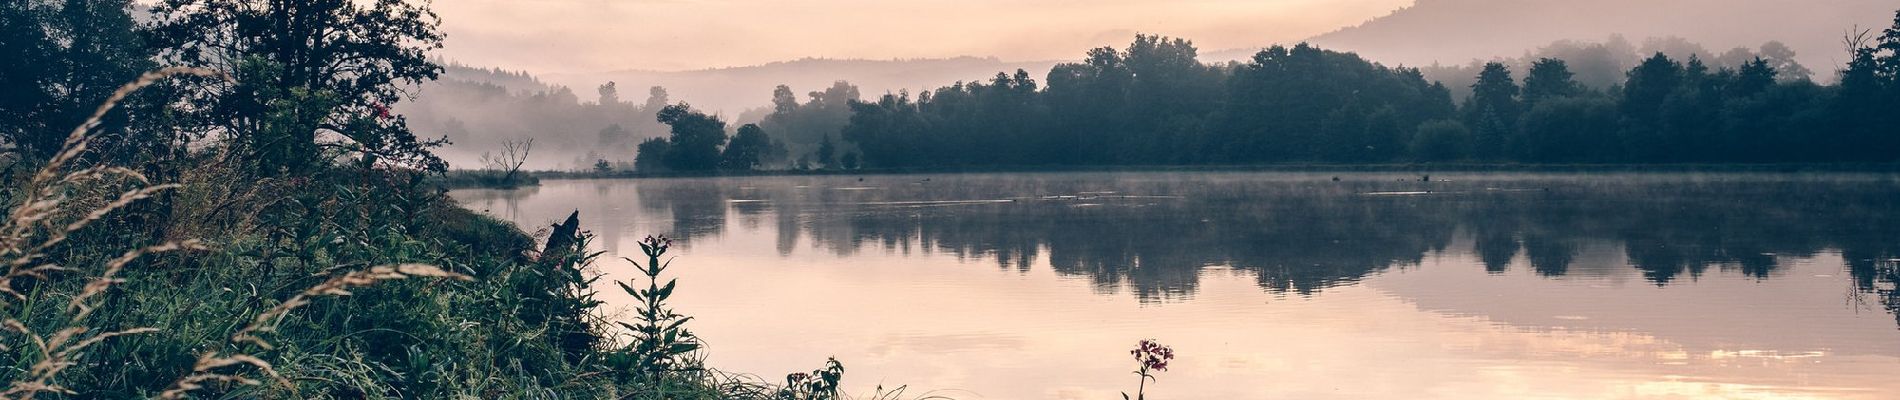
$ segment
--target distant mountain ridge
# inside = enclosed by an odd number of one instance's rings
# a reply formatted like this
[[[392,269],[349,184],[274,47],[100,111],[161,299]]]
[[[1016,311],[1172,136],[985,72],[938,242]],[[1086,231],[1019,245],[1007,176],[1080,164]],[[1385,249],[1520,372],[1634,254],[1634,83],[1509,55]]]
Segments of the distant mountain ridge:
[[[1477,59],[1519,56],[1538,47],[1559,40],[1600,40],[1616,33],[1635,40],[1651,37],[1679,37],[1705,45],[1717,53],[1733,47],[1754,47],[1770,41],[1783,41],[1799,53],[1798,60],[1826,76],[1846,58],[1841,35],[1856,25],[1864,29],[1888,27],[1900,0],[1547,0],[1418,0],[1416,4],[1361,24],[1310,38],[1308,42],[1321,47],[1355,52],[1388,65],[1462,64]],[[1209,59],[1246,59],[1254,49],[1211,52]]]
[[[1058,61],[1006,61],[991,57],[967,57],[880,60],[808,58],[750,66],[681,71],[625,70],[594,73],[542,75],[542,80],[583,90],[611,81],[623,88],[665,87],[678,100],[693,104],[696,108],[736,115],[750,109],[769,105],[773,88],[780,84],[788,85],[802,98],[805,93],[830,87],[834,81],[848,81],[858,87],[866,98],[903,90],[914,92],[945,86],[958,81],[987,80],[997,72],[1023,69],[1040,78]]]
[[[1389,66],[1463,65],[1471,61],[1519,57],[1558,40],[1599,41],[1616,34],[1639,42],[1647,38],[1678,37],[1706,46],[1712,55],[1737,47],[1755,48],[1768,41],[1782,41],[1799,53],[1796,60],[1815,70],[1817,79],[1830,80],[1833,69],[1845,59],[1841,36],[1851,27],[1876,28],[1888,26],[1900,0],[1418,0],[1415,4],[1353,26],[1313,37],[1305,41],[1324,48],[1354,52]],[[945,86],[958,81],[987,80],[996,73],[1023,69],[1041,79],[1058,60],[1008,61],[992,57],[963,57],[885,60],[809,58],[748,66],[679,71],[627,70],[586,73],[544,74],[536,76],[543,82],[590,94],[595,86],[611,81],[630,91],[656,86],[666,87],[676,101],[686,101],[701,109],[733,116],[768,105],[773,87],[784,83],[800,94],[822,89],[841,79],[858,86],[866,98],[900,90],[919,91]],[[1204,62],[1245,61],[1260,48],[1222,50],[1201,49]]]

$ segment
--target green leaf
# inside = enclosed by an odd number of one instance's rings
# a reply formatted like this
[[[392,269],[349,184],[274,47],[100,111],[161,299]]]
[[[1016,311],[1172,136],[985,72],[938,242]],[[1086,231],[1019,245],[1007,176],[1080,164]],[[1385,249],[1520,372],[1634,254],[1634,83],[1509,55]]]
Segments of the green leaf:
[[[663,299],[668,298],[673,291],[676,286],[677,280],[670,280],[664,287],[660,289],[658,294],[658,298]]]
[[[622,288],[626,292],[630,295],[638,297],[639,295],[636,290],[631,287],[623,282],[615,281],[615,284]]]

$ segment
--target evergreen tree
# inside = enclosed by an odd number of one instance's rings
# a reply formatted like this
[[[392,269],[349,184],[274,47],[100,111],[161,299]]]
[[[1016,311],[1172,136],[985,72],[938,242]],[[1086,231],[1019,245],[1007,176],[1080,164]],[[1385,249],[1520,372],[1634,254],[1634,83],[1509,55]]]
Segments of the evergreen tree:
[[[1580,94],[1583,90],[1582,86],[1574,79],[1575,75],[1569,70],[1568,65],[1564,60],[1548,58],[1543,58],[1533,63],[1524,81],[1523,94],[1523,101],[1525,108],[1534,107],[1538,101],[1549,99],[1575,96]]]
[[[1464,111],[1466,124],[1476,129],[1476,156],[1483,159],[1502,159],[1505,145],[1513,133],[1513,128],[1518,118],[1520,89],[1507,66],[1500,63],[1487,63],[1479,74],[1476,83],[1472,84],[1473,96],[1466,102]]]
[[[824,136],[816,153],[816,160],[819,168],[824,169],[834,168],[834,160],[836,151],[836,147],[830,136]]]
[[[1654,162],[1663,160],[1670,144],[1665,137],[1663,118],[1663,106],[1683,83],[1684,67],[1663,53],[1657,53],[1629,72],[1619,108],[1622,120],[1623,146],[1631,161]]]

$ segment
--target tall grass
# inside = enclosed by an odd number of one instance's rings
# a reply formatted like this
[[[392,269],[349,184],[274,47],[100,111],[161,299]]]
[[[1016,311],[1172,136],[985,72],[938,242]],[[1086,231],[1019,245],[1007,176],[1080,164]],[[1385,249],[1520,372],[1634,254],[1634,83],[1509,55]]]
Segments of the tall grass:
[[[208,70],[175,68],[150,73],[119,90],[66,139],[64,150],[23,176],[1,176],[0,203],[8,210],[0,224],[0,335],[0,399],[67,398],[388,398],[836,399],[849,397],[837,389],[844,367],[835,360],[809,374],[795,374],[782,381],[703,368],[704,350],[682,333],[687,317],[670,312],[624,331],[610,322],[590,288],[599,277],[577,215],[546,235],[546,247],[510,224],[460,208],[413,171],[337,166],[306,177],[252,178],[215,148],[185,159],[178,182],[159,183],[123,166],[85,165],[95,123],[135,91],[173,76],[224,77]],[[662,300],[676,285],[658,286],[658,253],[650,254],[648,298]],[[865,398],[896,399],[905,391],[880,389]]]
[[[175,75],[221,76],[214,71],[190,68],[169,68],[146,74],[115,91],[87,120],[68,134],[61,151],[30,175],[0,229],[0,256],[8,266],[0,281],[0,310],[8,311],[0,319],[0,332],[12,335],[7,342],[0,342],[0,350],[16,351],[6,343],[30,343],[30,348],[18,349],[19,360],[32,360],[25,373],[13,376],[0,398],[31,399],[46,393],[71,395],[77,392],[56,382],[62,372],[81,364],[81,359],[92,346],[123,336],[159,333],[161,329],[150,327],[100,329],[89,326],[103,296],[116,285],[126,282],[120,275],[132,263],[148,255],[185,250],[205,250],[198,240],[178,240],[130,249],[104,262],[75,293],[60,293],[45,287],[59,275],[84,273],[86,268],[49,261],[49,251],[114,213],[160,193],[181,187],[177,184],[152,184],[143,174],[121,167],[101,166],[73,169],[72,165],[95,139],[92,128],[130,94]],[[258,315],[229,339],[233,343],[249,343],[268,350],[272,346],[256,334],[274,330],[282,317],[310,302],[310,297],[349,295],[347,289],[375,284],[380,281],[418,277],[468,278],[430,265],[406,264],[378,267],[344,274],[312,287]],[[211,381],[258,385],[258,380],[220,370],[239,365],[254,367],[294,391],[291,383],[276,372],[268,362],[251,355],[208,352],[201,356],[190,374],[177,380],[157,398],[179,398]],[[96,184],[116,182],[133,186],[99,205]],[[43,301],[63,296],[70,298],[61,306]]]

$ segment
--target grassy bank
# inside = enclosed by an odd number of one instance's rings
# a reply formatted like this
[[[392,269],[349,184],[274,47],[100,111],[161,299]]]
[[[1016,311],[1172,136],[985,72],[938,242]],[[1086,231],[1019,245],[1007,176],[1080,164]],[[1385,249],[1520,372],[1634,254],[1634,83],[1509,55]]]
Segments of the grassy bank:
[[[439,175],[430,176],[426,179],[430,185],[445,189],[484,188],[495,189],[509,189],[539,185],[540,178],[537,174],[529,173],[523,173],[512,175],[497,171],[487,170],[452,170]]]
[[[621,284],[646,302],[633,323],[611,322],[591,288],[599,275],[579,216],[536,237],[506,222],[465,210],[440,194],[423,172],[332,164],[295,177],[262,177],[208,153],[178,160],[178,175],[156,176],[90,159],[87,145],[98,137],[80,128],[57,156],[43,161],[14,161],[1,178],[0,259],[7,263],[0,290],[0,398],[528,399],[535,398],[668,399],[840,399],[841,364],[813,359],[814,371],[786,381],[723,373],[701,363],[705,356],[683,317],[665,308],[674,286],[653,269],[648,281]],[[657,264],[665,244],[654,241],[647,266]],[[880,392],[867,397],[894,398],[902,394]]]

